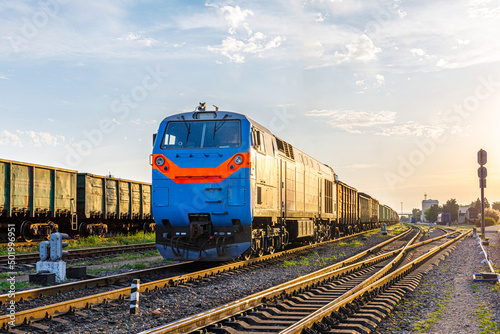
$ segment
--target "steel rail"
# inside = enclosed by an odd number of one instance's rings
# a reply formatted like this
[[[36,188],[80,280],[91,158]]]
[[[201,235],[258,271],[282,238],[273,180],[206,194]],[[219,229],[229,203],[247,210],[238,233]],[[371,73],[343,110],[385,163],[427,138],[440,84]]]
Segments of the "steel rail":
[[[68,255],[63,259],[74,259],[83,258],[90,255],[97,255],[119,253],[134,251],[156,250],[156,245],[154,242],[152,243],[134,244],[91,248],[73,249],[68,250]],[[40,260],[39,253],[30,253],[26,254],[15,254],[15,260],[16,264],[21,264],[32,263]],[[8,255],[0,256],[0,266],[4,266],[8,264]]]
[[[160,273],[166,270],[176,269],[193,263],[193,261],[185,262],[140,270],[119,274],[82,280],[74,282],[70,282],[42,288],[20,291],[12,295],[10,294],[6,294],[0,295],[0,305],[6,305],[12,301],[17,302],[52,295],[59,293],[94,287],[104,286],[108,286],[122,282],[128,279],[137,278]]]
[[[318,271],[254,294],[236,301],[205,312],[200,313],[165,325],[141,332],[140,334],[153,333],[186,333],[198,330],[223,320],[254,309],[269,300],[285,295],[291,295],[309,288],[327,280],[364,268],[370,265],[387,259],[402,251],[404,247],[379,255],[369,259],[346,266],[344,262],[351,262],[351,258]],[[445,235],[411,245],[406,249],[412,249],[446,237],[446,235]],[[372,251],[366,251],[368,254],[373,253],[373,246]]]
[[[38,289],[34,289],[17,292],[13,297],[9,294],[0,295],[0,305],[8,303],[12,300],[16,301],[27,300],[31,298],[36,298],[73,290],[92,287],[111,285],[129,278],[137,278],[171,269],[174,265],[160,267],[147,269],[109,276],[89,279],[81,281],[60,284],[53,286]],[[186,277],[179,276],[179,279],[173,278],[172,279],[171,285],[181,284]],[[198,278],[207,274],[208,273],[202,271],[193,273],[194,275],[193,279]],[[268,260],[267,257],[272,258],[282,256],[282,253],[277,253],[273,256],[260,257],[261,260]],[[355,234],[334,240],[335,242],[355,236],[366,232]],[[288,251],[290,252],[303,250],[313,246],[308,245],[303,247]],[[366,251],[353,257],[353,261],[360,257],[367,255]],[[378,245],[378,247],[381,247],[392,240],[392,238]],[[398,238],[404,236],[403,232],[395,238]],[[183,262],[183,265],[194,262],[194,261]],[[230,268],[223,268],[223,270],[230,270],[235,268],[228,267]],[[254,264],[254,262],[249,262],[249,264]],[[331,242],[332,241],[327,241],[324,243]],[[188,277],[187,280],[192,279]]]
[[[256,264],[308,249],[322,244],[326,244],[352,238],[366,233],[371,231],[364,231],[356,234],[325,242],[313,245],[309,245],[288,250],[273,254],[267,255],[257,258],[253,258],[247,261],[232,263],[214,268],[199,271],[192,273],[141,284],[139,292],[146,292],[170,286],[174,286],[231,270],[238,269],[254,264]],[[28,324],[32,321],[44,318],[49,318],[55,315],[71,312],[78,308],[89,307],[93,304],[105,302],[115,299],[122,299],[130,295],[130,288],[127,287],[102,293],[71,300],[24,311],[16,312],[16,316],[14,322],[15,325]],[[364,256],[372,253],[384,245],[402,237],[411,231],[410,229],[402,233],[344,261],[335,264],[336,267],[341,267]],[[0,324],[2,329],[8,328],[12,320],[8,315],[0,316]],[[3,301],[6,295],[2,295]],[[303,279],[304,276],[299,278]]]
[[[354,294],[344,299],[340,300],[336,299],[293,325],[279,332],[281,334],[285,334],[300,333],[307,328],[311,328],[315,323],[321,321],[327,316],[352,302],[356,299],[362,297],[364,294],[383,287],[392,281],[402,277],[437,253],[466,236],[469,232],[467,232],[443,244],[433,248],[413,261],[405,265],[384,277],[371,284]]]

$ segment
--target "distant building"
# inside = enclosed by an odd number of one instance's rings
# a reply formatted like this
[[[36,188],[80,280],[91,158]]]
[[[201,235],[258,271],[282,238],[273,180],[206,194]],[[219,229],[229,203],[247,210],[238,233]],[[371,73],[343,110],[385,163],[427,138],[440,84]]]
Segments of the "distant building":
[[[464,224],[466,220],[466,215],[468,210],[470,206],[459,206],[458,219],[458,224]]]
[[[425,211],[434,205],[439,205],[439,201],[437,200],[433,200],[431,199],[427,200],[427,194],[424,195],[424,199],[422,202],[422,216],[421,218],[422,222],[426,222],[425,217]]]

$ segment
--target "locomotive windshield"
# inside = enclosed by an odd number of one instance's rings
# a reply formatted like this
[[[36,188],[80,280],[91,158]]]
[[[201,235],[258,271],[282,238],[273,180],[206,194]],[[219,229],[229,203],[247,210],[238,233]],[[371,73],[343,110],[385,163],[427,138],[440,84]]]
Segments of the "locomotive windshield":
[[[226,120],[197,121],[174,121],[168,122],[161,147],[163,149],[210,148],[236,148],[241,146],[241,126],[239,120]]]

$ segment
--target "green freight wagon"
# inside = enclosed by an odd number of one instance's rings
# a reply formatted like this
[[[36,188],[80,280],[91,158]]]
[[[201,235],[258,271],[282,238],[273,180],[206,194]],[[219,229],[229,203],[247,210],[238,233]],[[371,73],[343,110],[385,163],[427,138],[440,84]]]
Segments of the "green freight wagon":
[[[80,235],[104,234],[109,231],[118,232],[124,232],[140,230],[142,229],[150,231],[154,230],[154,224],[151,213],[151,184],[135,181],[125,180],[107,176],[100,176],[87,173],[78,173],[77,180],[77,188],[78,192],[77,201],[77,210],[80,221],[79,231]]]
[[[362,216],[360,216],[360,224],[364,225],[363,230],[366,230],[376,228],[379,226],[379,201],[369,195],[365,193],[359,193],[360,206],[359,209],[360,213],[362,213]]]
[[[76,183],[77,171],[8,160],[0,159],[0,227],[1,235],[7,235],[6,230],[12,226],[16,227],[16,236],[29,241],[35,238],[45,238],[53,232],[58,231],[69,233],[77,231],[78,221],[76,211]]]
[[[371,204],[372,204],[370,196],[364,193],[358,193],[358,209],[359,213],[358,215],[359,219],[359,223],[363,226],[363,230],[367,230],[372,228],[371,223],[371,217],[372,213]]]

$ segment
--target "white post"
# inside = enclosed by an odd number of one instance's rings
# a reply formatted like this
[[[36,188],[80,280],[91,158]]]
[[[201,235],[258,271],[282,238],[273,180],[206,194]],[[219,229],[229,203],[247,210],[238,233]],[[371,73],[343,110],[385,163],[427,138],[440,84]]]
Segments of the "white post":
[[[140,279],[135,279],[132,281],[131,288],[131,293],[130,302],[131,300],[130,309],[130,314],[133,315],[137,315],[139,312],[139,297]]]

